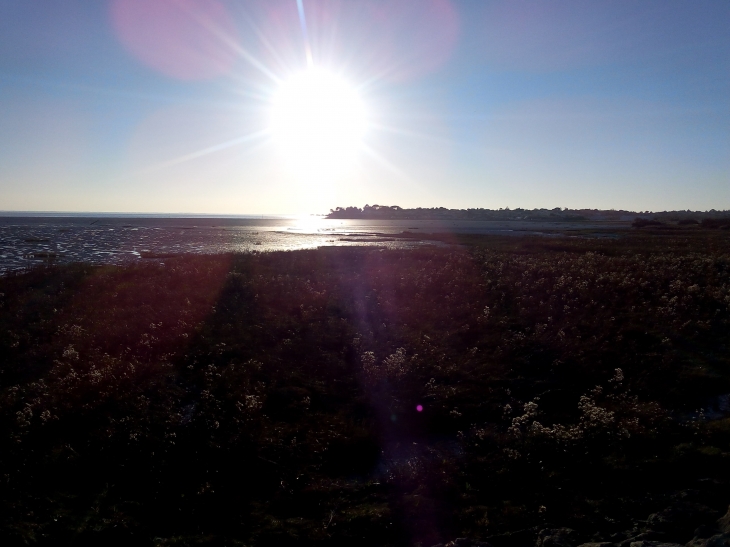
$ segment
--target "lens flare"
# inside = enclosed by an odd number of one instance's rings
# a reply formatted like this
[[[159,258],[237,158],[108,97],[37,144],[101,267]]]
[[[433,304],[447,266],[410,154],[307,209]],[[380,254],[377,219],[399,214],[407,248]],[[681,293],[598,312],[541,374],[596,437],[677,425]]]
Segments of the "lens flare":
[[[235,45],[239,40],[234,22],[225,5],[217,0],[111,0],[110,13],[113,26],[121,43],[142,63],[168,76],[182,80],[203,80],[217,77],[230,72],[237,58]]]

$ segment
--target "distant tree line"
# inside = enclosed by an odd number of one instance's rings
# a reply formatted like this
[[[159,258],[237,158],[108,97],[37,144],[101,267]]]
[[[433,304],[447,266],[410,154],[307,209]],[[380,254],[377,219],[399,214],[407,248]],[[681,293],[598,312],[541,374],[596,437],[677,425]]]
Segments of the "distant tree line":
[[[477,208],[461,209],[448,209],[443,207],[425,208],[403,208],[398,205],[366,205],[362,208],[352,206],[332,208],[326,218],[333,219],[373,219],[396,220],[514,220],[559,221],[616,220],[640,220],[639,224],[668,222],[697,223],[709,223],[707,227],[714,227],[717,222],[721,224],[730,222],[730,211],[720,211],[712,210],[703,212],[695,211],[665,211],[661,212],[616,210],[554,208],[550,209],[543,208],[539,209],[506,208],[492,209]]]

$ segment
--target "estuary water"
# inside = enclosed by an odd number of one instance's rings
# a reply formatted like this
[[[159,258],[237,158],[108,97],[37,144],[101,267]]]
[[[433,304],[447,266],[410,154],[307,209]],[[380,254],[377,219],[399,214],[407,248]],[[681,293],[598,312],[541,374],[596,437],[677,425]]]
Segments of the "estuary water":
[[[99,264],[120,264],[138,261],[157,260],[184,253],[262,252],[307,249],[330,246],[373,246],[404,249],[432,245],[447,245],[429,238],[431,234],[460,233],[517,235],[540,234],[575,228],[571,223],[538,223],[526,221],[352,220],[326,219],[319,216],[300,217],[272,216],[211,216],[41,213],[0,213],[0,273],[23,269],[36,264],[80,262]],[[581,229],[601,226],[581,223]]]

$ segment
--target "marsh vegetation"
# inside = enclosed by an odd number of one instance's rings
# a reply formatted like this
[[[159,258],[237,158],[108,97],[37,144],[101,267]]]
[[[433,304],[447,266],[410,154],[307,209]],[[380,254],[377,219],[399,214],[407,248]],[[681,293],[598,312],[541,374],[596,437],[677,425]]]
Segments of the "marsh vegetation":
[[[330,248],[289,252],[164,257],[160,262],[119,267],[78,264],[37,269],[0,278],[0,535],[4,545],[393,545],[431,545],[464,536],[500,545],[533,545],[541,529],[573,528],[573,544],[597,539],[617,544],[643,532],[683,544],[726,511],[730,494],[730,238],[718,230],[667,234],[636,232],[617,239],[464,237],[461,247],[385,250],[373,248]]]

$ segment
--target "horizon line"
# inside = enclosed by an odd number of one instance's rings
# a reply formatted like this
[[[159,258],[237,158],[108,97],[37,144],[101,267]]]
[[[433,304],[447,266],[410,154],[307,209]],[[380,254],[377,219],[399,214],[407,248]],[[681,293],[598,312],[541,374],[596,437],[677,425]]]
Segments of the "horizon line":
[[[554,207],[535,207],[530,209],[519,207],[512,208],[508,207],[492,208],[485,207],[453,208],[439,206],[425,207],[402,207],[395,205],[366,205],[362,207],[354,206],[338,207],[331,209],[326,213],[240,213],[174,212],[104,211],[34,210],[0,210],[0,217],[10,217],[15,215],[26,216],[79,216],[83,215],[100,216],[162,217],[229,218],[258,217],[266,219],[299,218],[306,216],[319,216],[324,217],[337,210],[337,208],[344,209],[351,207],[361,209],[376,206],[386,208],[398,207],[403,210],[432,209],[443,209],[453,211],[484,210],[489,211],[538,211],[543,210],[552,211],[556,209],[563,211],[579,211],[618,212],[642,214],[677,213],[730,213],[730,209],[716,209],[694,210],[690,209],[652,210],[643,211],[626,209],[605,209],[585,207],[576,208]]]
[[[0,210],[0,216],[10,216],[14,215],[33,216],[53,215],[54,216],[71,215],[75,216],[84,215],[109,216],[113,215],[124,216],[166,216],[189,217],[199,217],[218,218],[227,217],[231,218],[242,217],[266,217],[270,218],[293,217],[299,217],[303,214],[289,213],[208,213],[180,212],[151,212],[117,211],[54,211],[32,210]]]

